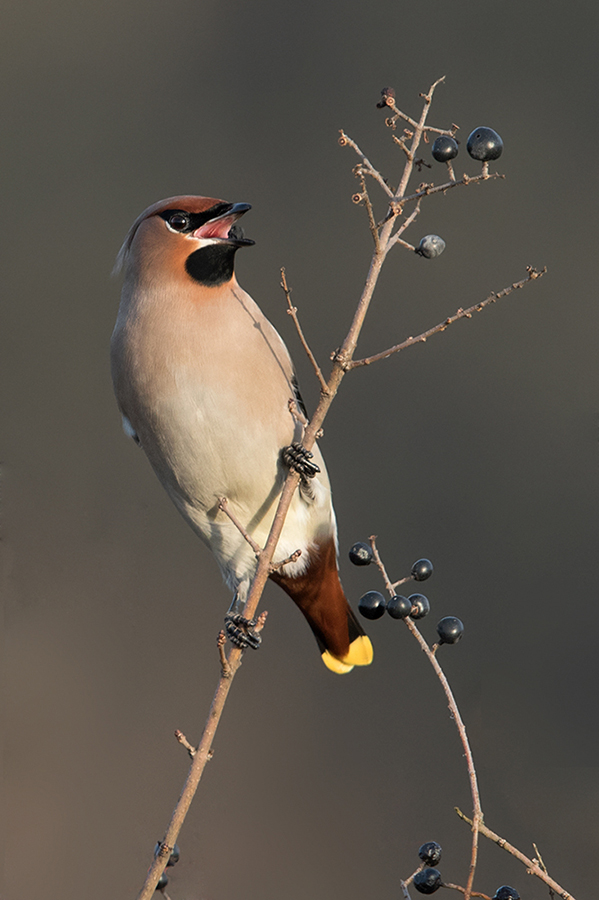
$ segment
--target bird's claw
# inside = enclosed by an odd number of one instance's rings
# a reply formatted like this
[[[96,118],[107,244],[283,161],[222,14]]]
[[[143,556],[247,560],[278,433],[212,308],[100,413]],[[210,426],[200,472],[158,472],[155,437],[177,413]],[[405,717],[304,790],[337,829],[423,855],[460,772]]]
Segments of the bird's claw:
[[[294,442],[290,445],[282,449],[282,460],[289,468],[299,473],[303,480],[308,480],[312,478],[320,472],[320,468],[314,463],[310,461],[313,457],[313,453],[304,448],[299,442]]]
[[[233,613],[229,612],[225,617],[225,628],[228,639],[237,647],[242,650],[249,649],[259,649],[262,639],[261,635],[254,629],[258,622],[254,619],[248,619],[237,613]]]

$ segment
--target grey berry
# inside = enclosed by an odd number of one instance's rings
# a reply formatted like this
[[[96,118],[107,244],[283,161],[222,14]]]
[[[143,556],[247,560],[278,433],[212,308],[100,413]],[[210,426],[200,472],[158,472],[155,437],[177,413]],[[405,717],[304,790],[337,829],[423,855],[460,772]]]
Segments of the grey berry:
[[[440,256],[445,249],[446,245],[442,238],[437,235],[430,234],[423,237],[415,251],[420,256],[430,259]]]

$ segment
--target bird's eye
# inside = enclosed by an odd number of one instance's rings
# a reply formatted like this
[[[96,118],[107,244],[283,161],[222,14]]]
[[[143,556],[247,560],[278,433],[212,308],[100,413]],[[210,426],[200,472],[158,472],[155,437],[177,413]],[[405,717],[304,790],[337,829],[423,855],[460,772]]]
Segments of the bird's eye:
[[[169,225],[174,231],[181,232],[185,231],[189,226],[189,219],[186,215],[179,213],[175,213],[169,217],[168,222]]]

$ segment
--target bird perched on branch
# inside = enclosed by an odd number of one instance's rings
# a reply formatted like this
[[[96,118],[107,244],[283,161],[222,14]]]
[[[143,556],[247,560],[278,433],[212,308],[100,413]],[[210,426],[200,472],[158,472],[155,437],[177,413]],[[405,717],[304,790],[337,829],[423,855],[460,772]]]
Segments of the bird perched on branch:
[[[372,661],[372,646],[346,600],[338,575],[336,525],[328,476],[318,447],[311,455],[300,446],[306,419],[291,360],[282,339],[249,295],[239,285],[233,272],[237,249],[253,244],[235,223],[251,206],[198,196],[176,196],[151,205],[134,221],[117,258],[117,269],[125,269],[122,297],[111,345],[112,375],[125,431],[143,448],[156,474],[185,519],[211,549],[235,598],[226,622],[229,636],[238,645],[257,646],[259,637],[240,613],[256,568],[256,554],[240,530],[224,512],[221,501],[256,544],[265,545],[289,465],[301,473],[300,489],[294,495],[278,544],[274,562],[296,556],[269,576],[289,594],[309,622],[328,668],[340,674]]]

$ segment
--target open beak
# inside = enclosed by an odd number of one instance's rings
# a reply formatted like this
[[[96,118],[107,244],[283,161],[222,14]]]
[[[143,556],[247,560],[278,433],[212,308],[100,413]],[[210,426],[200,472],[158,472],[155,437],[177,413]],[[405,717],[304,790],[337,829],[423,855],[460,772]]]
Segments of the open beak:
[[[243,230],[235,224],[240,217],[252,207],[249,203],[240,203],[230,204],[228,209],[223,213],[207,222],[189,235],[194,238],[214,238],[226,241],[237,246],[252,246],[255,242],[244,237]]]

